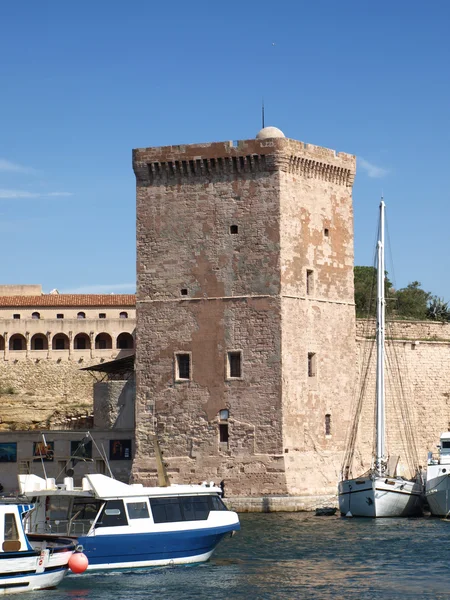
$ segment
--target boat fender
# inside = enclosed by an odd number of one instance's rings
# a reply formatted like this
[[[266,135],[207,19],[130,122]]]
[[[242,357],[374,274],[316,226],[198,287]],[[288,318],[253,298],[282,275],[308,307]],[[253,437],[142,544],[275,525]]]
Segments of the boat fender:
[[[87,568],[89,563],[87,558],[84,553],[76,552],[70,558],[68,562],[68,566],[74,574],[78,574],[83,573]]]

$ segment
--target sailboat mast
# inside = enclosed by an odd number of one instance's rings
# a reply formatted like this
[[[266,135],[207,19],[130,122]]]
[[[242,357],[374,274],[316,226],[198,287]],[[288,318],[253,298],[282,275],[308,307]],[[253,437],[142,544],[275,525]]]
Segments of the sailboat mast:
[[[376,397],[376,456],[375,469],[378,475],[383,475],[385,462],[385,376],[384,372],[385,360],[385,255],[384,251],[385,205],[382,198],[380,205],[380,225],[379,238],[377,246],[377,329],[376,333],[377,347]]]

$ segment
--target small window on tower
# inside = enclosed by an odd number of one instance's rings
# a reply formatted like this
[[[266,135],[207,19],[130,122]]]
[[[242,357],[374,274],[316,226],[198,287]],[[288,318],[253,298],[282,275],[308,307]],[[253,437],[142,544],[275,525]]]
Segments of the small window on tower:
[[[242,376],[242,351],[231,351],[227,353],[227,379],[239,378],[243,377]]]
[[[325,417],[325,435],[330,436],[331,434],[331,416],[330,414],[326,414]]]
[[[324,230],[324,235],[325,237],[329,237],[329,230],[330,229],[326,228]]]
[[[175,356],[175,378],[177,381],[190,380],[191,378],[191,357],[190,353],[177,353]]]
[[[230,228],[230,234],[238,234],[238,226],[236,225],[231,225]]]
[[[57,319],[62,319],[64,318],[64,314],[60,313],[59,313],[56,315]]]
[[[229,427],[228,422],[229,416],[229,412],[226,408],[219,411],[219,446],[223,449],[228,448],[229,438]]]
[[[20,314],[13,314],[13,319],[20,319]]]
[[[311,377],[316,377],[317,370],[316,367],[316,354],[314,353],[308,353],[308,377],[313,378]]]
[[[306,273],[306,294],[309,295],[313,294],[314,290],[314,283],[313,274],[314,276],[313,270],[307,270]]]
[[[184,289],[181,289],[181,295],[186,296],[188,294],[188,290],[186,288],[182,288]]]
[[[99,313],[99,319],[106,319],[106,313]]]
[[[228,445],[229,435],[228,428],[228,424],[226,423],[220,423],[219,426],[219,440],[221,444],[225,444]]]

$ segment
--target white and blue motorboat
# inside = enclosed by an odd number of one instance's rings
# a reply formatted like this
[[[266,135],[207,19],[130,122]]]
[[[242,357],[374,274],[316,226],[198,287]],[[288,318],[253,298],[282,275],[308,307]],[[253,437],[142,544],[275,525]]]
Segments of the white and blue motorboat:
[[[76,548],[76,539],[68,539],[53,535],[39,534],[29,536],[25,533],[24,524],[33,512],[33,505],[2,503],[0,507],[0,595],[26,592],[35,590],[50,589],[56,587],[67,573],[69,562]]]
[[[213,484],[185,485],[170,485],[163,487],[145,487],[139,484],[127,484],[101,474],[90,474],[83,477],[81,487],[75,489],[72,478],[66,477],[63,484],[56,484],[55,479],[44,479],[34,475],[19,475],[21,493],[37,505],[28,522],[29,531],[35,533],[51,532],[77,537],[89,561],[88,570],[123,569],[182,564],[200,563],[208,560],[221,540],[240,529],[239,519],[236,513],[228,510],[221,498],[221,489]]]

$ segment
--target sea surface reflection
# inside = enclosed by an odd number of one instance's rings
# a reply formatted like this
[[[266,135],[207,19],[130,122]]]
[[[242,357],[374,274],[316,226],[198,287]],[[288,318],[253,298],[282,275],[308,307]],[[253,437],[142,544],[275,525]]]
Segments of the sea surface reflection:
[[[332,599],[391,599],[402,598],[447,599],[450,595],[450,523],[437,519],[388,519],[382,520],[342,519],[338,517],[318,517],[307,513],[241,514],[242,529],[234,538],[223,541],[210,563],[188,567],[173,567],[105,574],[90,573],[66,578],[58,590],[33,593],[33,600],[90,600],[117,599],[138,600],[151,598],[184,599],[219,599],[230,598],[267,599],[314,598]]]

